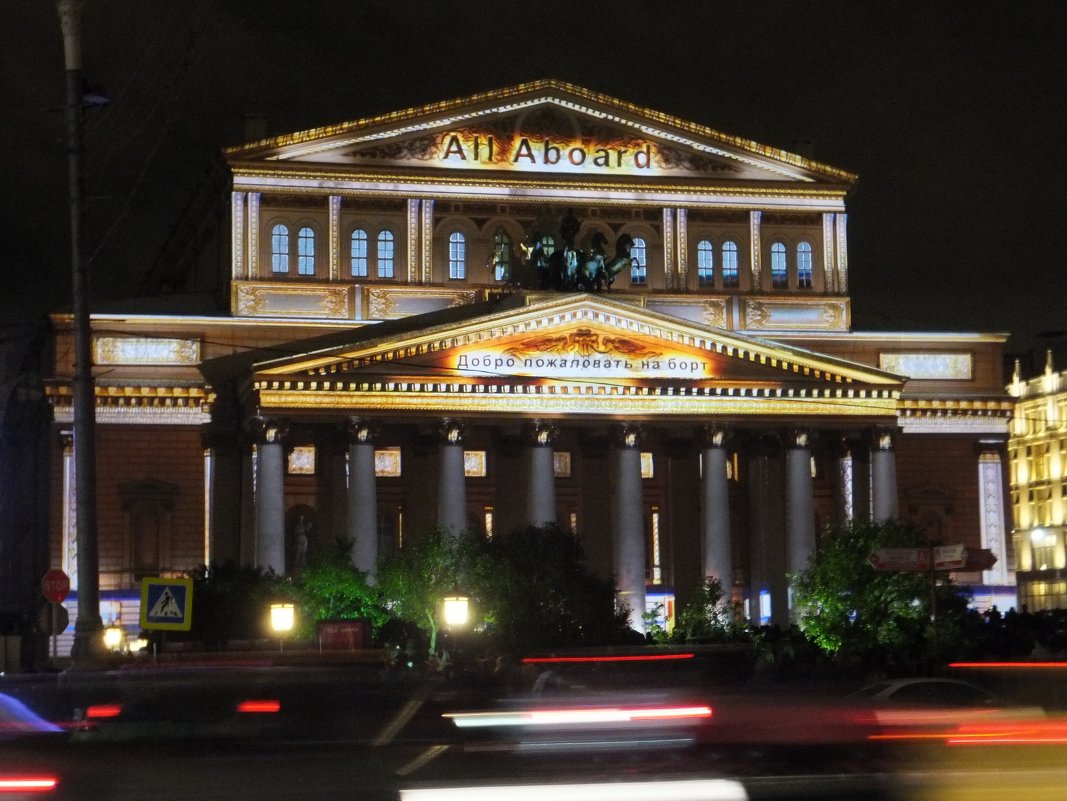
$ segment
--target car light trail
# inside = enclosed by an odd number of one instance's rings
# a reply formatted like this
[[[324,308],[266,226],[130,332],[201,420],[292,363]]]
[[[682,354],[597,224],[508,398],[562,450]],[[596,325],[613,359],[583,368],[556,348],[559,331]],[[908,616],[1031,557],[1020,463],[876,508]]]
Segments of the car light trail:
[[[58,781],[55,777],[39,776],[0,776],[0,793],[29,793],[48,792],[56,788]]]
[[[237,712],[242,713],[279,713],[281,706],[279,700],[247,700],[240,702],[237,706]]]
[[[521,710],[511,712],[447,713],[443,716],[452,719],[457,728],[468,728],[526,726],[578,725],[612,723],[631,723],[645,721],[660,721],[711,717],[713,711],[707,706],[692,706],[686,707],[632,708],[604,708]]]
[[[652,798],[658,801],[748,801],[747,793],[739,782],[723,779],[698,779],[694,780],[521,785],[476,786],[406,789],[400,789],[400,801],[544,801],[547,797],[557,801],[647,801]]]
[[[101,719],[118,717],[122,711],[122,706],[118,704],[106,704],[104,705],[96,705],[90,706],[85,710],[85,719]]]

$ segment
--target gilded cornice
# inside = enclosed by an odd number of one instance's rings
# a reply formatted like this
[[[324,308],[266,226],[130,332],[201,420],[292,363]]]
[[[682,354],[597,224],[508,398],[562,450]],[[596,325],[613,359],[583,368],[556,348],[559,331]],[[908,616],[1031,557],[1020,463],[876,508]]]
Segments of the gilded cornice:
[[[535,102],[554,98],[538,96],[557,91],[612,110],[618,114],[629,115],[771,160],[818,173],[834,180],[851,183],[858,178],[855,174],[776,148],[764,145],[749,139],[732,135],[658,111],[631,103],[569,83],[553,79],[543,79],[510,87],[405,109],[348,122],[306,130],[229,148],[224,151],[230,159],[254,156],[262,151],[288,147],[347,135],[361,130],[402,125],[416,119],[430,119],[459,112],[474,115],[481,110],[476,107],[491,103],[501,103],[525,96]],[[632,124],[637,120],[618,120]]]
[[[1011,418],[1016,404],[1009,398],[1003,399],[979,398],[975,399],[961,398],[928,398],[924,399],[900,398],[899,410],[902,417],[943,417],[947,416],[958,417],[984,417]]]
[[[390,390],[387,384],[368,384],[364,390],[322,385],[290,388],[257,383],[259,409],[281,410],[407,413],[505,414],[528,413],[548,417],[560,415],[589,414],[628,416],[685,416],[726,415],[740,417],[896,417],[896,402],[893,397],[819,397],[812,391],[805,397],[787,397],[784,390],[760,390],[742,395],[725,391],[707,394],[697,392],[682,394],[665,387],[583,387],[576,385],[526,385],[507,393],[483,384],[458,384],[452,391],[437,389],[442,384],[427,384],[424,390],[414,383],[398,384]]]
[[[268,192],[279,188],[279,181],[306,180],[307,186],[284,183],[285,191],[294,194],[326,195],[322,182],[331,181],[350,186],[336,185],[328,187],[329,192],[349,196],[392,196],[393,191],[354,185],[388,183],[432,189],[440,186],[442,194],[452,198],[462,194],[462,188],[486,188],[514,194],[517,189],[535,192],[578,189],[594,193],[626,193],[630,196],[618,200],[632,206],[641,202],[633,195],[668,194],[682,194],[694,197],[789,198],[829,201],[842,208],[847,190],[830,187],[792,186],[779,187],[762,183],[722,184],[658,181],[643,183],[627,181],[593,181],[571,178],[516,179],[513,172],[485,178],[472,176],[418,174],[402,171],[358,171],[333,168],[313,169],[306,165],[235,165],[232,169],[235,185],[246,191]],[[806,205],[794,208],[775,207],[785,211],[811,211]],[[485,197],[484,193],[469,195],[476,199]]]
[[[94,390],[97,422],[151,422],[157,424],[187,424],[207,422],[211,406],[216,394],[206,387],[165,385],[153,386],[127,385],[106,385],[96,384]],[[56,421],[61,422],[71,419],[73,403],[73,387],[68,384],[53,383],[45,386],[45,395],[53,408]]]

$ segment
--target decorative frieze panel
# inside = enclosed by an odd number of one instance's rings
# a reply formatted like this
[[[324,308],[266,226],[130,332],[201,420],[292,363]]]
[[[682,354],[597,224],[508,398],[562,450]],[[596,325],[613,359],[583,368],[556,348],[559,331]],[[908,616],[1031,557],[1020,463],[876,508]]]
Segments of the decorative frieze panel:
[[[481,299],[478,290],[433,290],[396,287],[367,287],[366,292],[366,301],[365,305],[367,318],[376,320],[400,318],[473,303]]]
[[[99,365],[198,365],[200,361],[200,343],[195,340],[171,338],[119,337],[95,337],[94,344],[94,362]]]
[[[681,298],[658,298],[654,297],[647,300],[646,307],[650,310],[700,324],[721,328],[730,328],[729,299],[724,297],[701,298],[697,300],[691,297]]]
[[[971,380],[973,376],[973,356],[969,353],[908,352],[910,353],[879,353],[879,366],[882,370],[913,379],[942,380]]]
[[[771,299],[763,298],[747,300],[742,311],[743,316],[742,325],[744,329],[759,331],[827,330],[832,331],[847,331],[849,326],[849,303],[847,299],[823,299],[817,300]]]
[[[257,317],[287,317],[341,319],[354,319],[353,289],[349,286],[314,285],[302,284],[270,284],[234,282],[233,291],[234,295],[233,306],[236,316]]]

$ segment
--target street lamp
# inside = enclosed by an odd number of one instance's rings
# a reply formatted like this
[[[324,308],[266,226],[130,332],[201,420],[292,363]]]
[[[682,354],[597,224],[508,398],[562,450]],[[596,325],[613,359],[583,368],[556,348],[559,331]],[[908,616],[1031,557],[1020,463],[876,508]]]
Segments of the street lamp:
[[[125,633],[121,626],[113,622],[104,629],[103,636],[104,645],[109,651],[116,652],[122,649]]]
[[[272,603],[270,607],[270,616],[271,628],[278,637],[280,644],[280,650],[284,650],[284,639],[293,629],[295,625],[295,608],[293,603]]]
[[[465,627],[469,621],[469,596],[458,589],[454,589],[443,598],[442,611],[442,619],[447,627]]]

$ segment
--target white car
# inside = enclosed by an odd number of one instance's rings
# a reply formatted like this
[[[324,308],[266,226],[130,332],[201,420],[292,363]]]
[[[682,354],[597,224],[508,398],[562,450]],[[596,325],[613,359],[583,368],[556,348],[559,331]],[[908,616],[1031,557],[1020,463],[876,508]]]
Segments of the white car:
[[[850,697],[872,707],[877,722],[884,726],[915,726],[944,725],[998,719],[1014,719],[1042,717],[1046,714],[1040,707],[1024,707],[1009,702],[980,687],[965,681],[924,677],[889,680],[870,685],[854,693]]]

